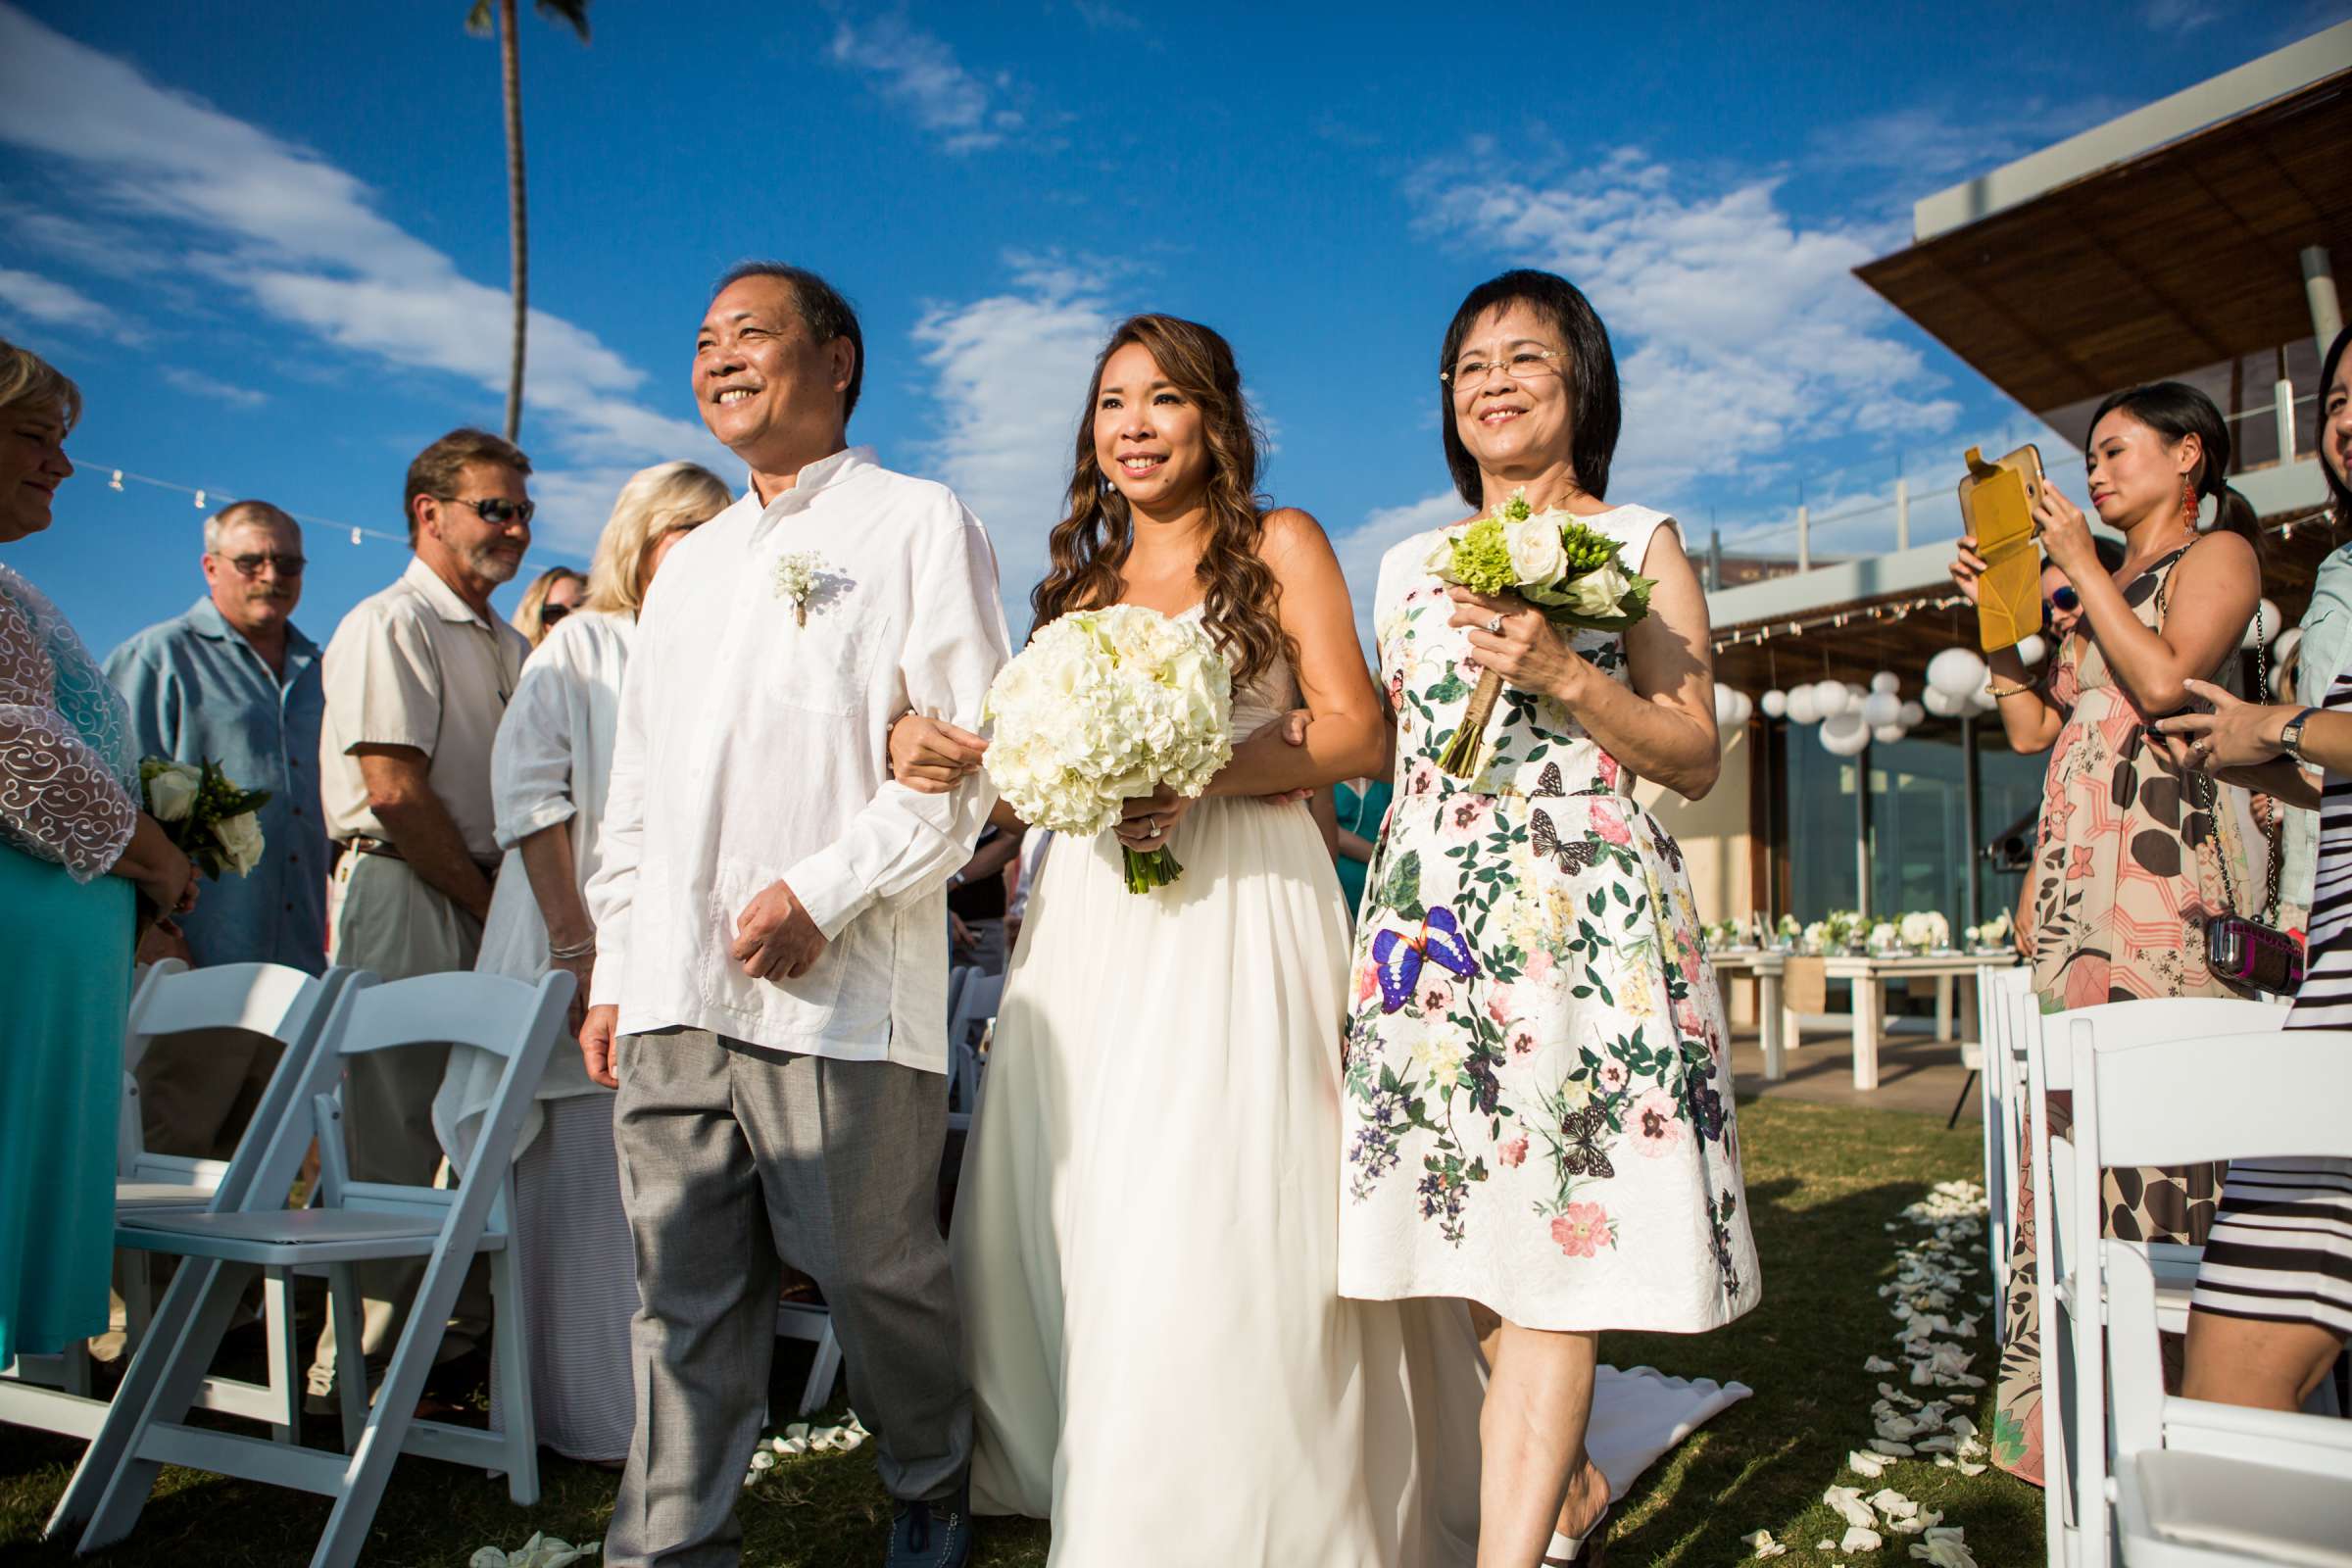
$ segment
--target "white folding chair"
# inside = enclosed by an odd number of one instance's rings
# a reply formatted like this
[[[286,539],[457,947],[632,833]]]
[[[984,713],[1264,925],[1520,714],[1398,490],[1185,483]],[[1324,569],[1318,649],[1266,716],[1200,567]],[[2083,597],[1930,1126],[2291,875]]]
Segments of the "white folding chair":
[[[176,958],[144,966],[128,1009],[117,1132],[117,1226],[142,1212],[200,1210],[212,1201],[230,1167],[227,1161],[156,1153],[145,1150],[137,1069],[156,1039],[200,1030],[240,1029],[276,1040],[282,1051],[247,1130],[268,1129],[282,1115],[321,1032],[333,997],[351,972],[337,969],[318,978],[288,966],[258,962],[192,969]],[[200,1407],[267,1421],[280,1443],[296,1441],[302,1382],[296,1356],[291,1280],[274,1270],[263,1283],[270,1376],[266,1386],[207,1376],[196,1397]],[[106,1402],[91,1398],[87,1350],[77,1345],[58,1358],[25,1366],[26,1381],[0,1380],[0,1420],[89,1438],[104,1419]],[[149,1256],[143,1250],[123,1250],[117,1254],[125,1315],[125,1355],[133,1353],[145,1336],[154,1310]],[[61,1383],[62,1394],[27,1387],[32,1378]]]
[[[949,1040],[949,1090],[951,1098],[950,1127],[955,1130],[967,1130],[977,1105],[984,1063],[979,1052],[980,1037],[995,1018],[1001,1003],[1005,976],[974,972],[963,982],[950,1015]]]
[[[2159,1348],[2161,1277],[2144,1245],[2109,1240],[2081,1250],[2104,1270],[2105,1313],[2079,1313],[2077,1360],[2089,1387],[2105,1368],[2113,1405],[2112,1429],[2083,1426],[2077,1504],[2086,1563],[2103,1563],[2110,1501],[2121,1559],[2133,1568],[2210,1568],[2243,1562],[2352,1566],[2352,1426],[2338,1420],[2217,1404],[2166,1395]],[[2352,1156],[2352,1131],[2342,1112],[2352,1102],[2352,1031],[2269,1030],[2191,1040],[2146,1041],[2078,1035],[2073,1045],[2074,1131],[2082,1182],[2094,1195],[2076,1210],[2096,1212],[2095,1173],[2107,1166],[2189,1164],[2269,1154]]]
[[[525,1507],[538,1499],[536,1442],[528,1378],[528,1325],[508,1244],[514,1147],[565,1018],[575,981],[559,969],[534,986],[479,972],[441,973],[381,985],[363,973],[348,982],[288,1106],[252,1161],[249,1139],[208,1211],[146,1214],[118,1232],[122,1243],[181,1255],[184,1260],[104,1423],[48,1523],[51,1537],[86,1519],[78,1548],[83,1554],[121,1540],[132,1530],[165,1462],[329,1495],[336,1502],[311,1561],[315,1568],[346,1568],[357,1560],[395,1460],[406,1451],[506,1474],[511,1498]],[[332,1289],[339,1366],[364,1366],[357,1263],[423,1256],[427,1266],[372,1407],[360,1376],[339,1377],[346,1454],[278,1445],[184,1424],[201,1379],[247,1280],[267,1268],[324,1268]],[[349,1178],[338,1080],[346,1055],[439,1041],[471,1045],[507,1058],[480,1133],[454,1190],[367,1183]],[[415,1406],[466,1272],[482,1251],[490,1252],[503,1434],[415,1419]],[[320,1151],[319,1204],[290,1211],[281,1200],[315,1136]]]
[[[2104,1434],[2105,1386],[2078,1362],[2077,1317],[2086,1312],[2095,1326],[2102,1303],[2096,1274],[2083,1275],[2083,1258],[2096,1258],[2102,1216],[2100,1174],[2081,1164],[2073,1139],[2050,1137],[2050,1094],[2074,1091],[2075,1044],[2196,1042],[2220,1036],[2279,1030],[2287,1012],[2286,1004],[2219,998],[2177,998],[2134,1001],[2075,1009],[2044,1019],[2027,1053],[2033,1134],[2033,1199],[2047,1544],[2052,1565],[2105,1568],[2102,1522],[2083,1520],[2075,1498],[2085,1434]],[[2160,1318],[2168,1331],[2182,1331],[2201,1250],[2177,1244],[2153,1244],[2148,1250],[2159,1274]],[[2209,1077],[2216,1057],[2204,1062]]]
[[[842,1366],[842,1351],[826,1306],[814,1302],[779,1301],[775,1336],[814,1344],[815,1353],[798,1404],[798,1416],[805,1418],[822,1408],[829,1398]]]

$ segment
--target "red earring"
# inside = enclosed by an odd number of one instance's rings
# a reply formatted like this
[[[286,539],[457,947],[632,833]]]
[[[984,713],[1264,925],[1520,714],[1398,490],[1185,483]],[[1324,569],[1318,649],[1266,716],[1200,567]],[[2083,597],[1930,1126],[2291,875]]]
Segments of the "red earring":
[[[2193,532],[2198,524],[2199,508],[2195,488],[2188,476],[2183,475],[2181,489],[2181,508],[2185,520]]]

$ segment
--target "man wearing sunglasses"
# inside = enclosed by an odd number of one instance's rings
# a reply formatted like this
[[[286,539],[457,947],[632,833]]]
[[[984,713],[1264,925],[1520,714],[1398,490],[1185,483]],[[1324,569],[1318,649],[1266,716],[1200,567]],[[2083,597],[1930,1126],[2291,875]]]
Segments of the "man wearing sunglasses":
[[[409,467],[403,504],[414,556],[397,581],[356,607],[342,621],[323,655],[325,713],[319,756],[327,832],[338,848],[329,897],[330,952],[336,963],[372,971],[386,980],[473,968],[501,850],[493,834],[492,743],[530,646],[489,607],[492,592],[516,574],[530,542],[529,461],[518,448],[486,431],[459,428],[427,447]],[[428,1113],[446,1066],[447,1047],[419,1046],[356,1056],[346,1069],[345,1107],[353,1177],[362,1181],[429,1184],[443,1153]],[[366,1311],[363,1339],[371,1369],[379,1376],[423,1271],[420,1261],[360,1269]],[[487,1326],[487,1295],[468,1285],[443,1348],[446,1358],[473,1348]],[[335,1333],[330,1321],[309,1378],[315,1403],[332,1409]]]
[[[106,671],[128,705],[138,754],[191,763],[213,760],[239,786],[270,793],[258,813],[265,846],[262,858],[245,877],[229,875],[208,889],[194,913],[157,925],[141,957],[178,956],[196,965],[270,961],[317,973],[323,968],[327,845],[320,812],[318,770],[322,703],[318,649],[290,620],[302,594],[305,562],[301,529],[292,517],[265,501],[239,501],[204,519],[201,562],[209,592],[185,613],[136,634],[108,658]],[[159,1038],[138,1066],[146,1148],[161,1153],[225,1159],[231,1154],[275,1061],[276,1048],[248,1033],[225,1031]]]

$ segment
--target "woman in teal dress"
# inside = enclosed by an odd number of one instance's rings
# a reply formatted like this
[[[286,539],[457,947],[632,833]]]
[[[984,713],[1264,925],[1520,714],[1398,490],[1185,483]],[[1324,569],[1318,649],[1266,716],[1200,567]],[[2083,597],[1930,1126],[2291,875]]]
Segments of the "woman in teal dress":
[[[0,564],[0,994],[9,1009],[8,1052],[0,1069],[0,1366],[22,1353],[47,1353],[106,1331],[114,1216],[114,1153],[137,890],[168,910],[192,907],[192,867],[138,806],[127,710],[54,604],[9,567]],[[0,340],[0,547],[48,527],[55,489],[72,471],[62,444],[80,408],[74,384],[36,357]]]
[[[1338,831],[1336,867],[1352,919],[1361,906],[1369,866],[1393,799],[1393,784],[1386,778],[1341,782],[1334,790]]]

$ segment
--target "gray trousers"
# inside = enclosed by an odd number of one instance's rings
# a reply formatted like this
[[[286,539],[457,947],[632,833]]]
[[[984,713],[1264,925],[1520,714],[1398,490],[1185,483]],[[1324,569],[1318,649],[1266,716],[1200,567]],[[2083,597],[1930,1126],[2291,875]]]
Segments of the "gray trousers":
[[[614,1132],[643,1304],[631,1326],[637,1421],[604,1553],[611,1568],[731,1568],[741,1556],[735,1506],[765,1413],[782,1261],[813,1277],[831,1309],[858,1413],[871,1432],[881,1483],[899,1499],[936,1501],[956,1495],[969,1467],[973,1423],[950,1262],[936,1220],[937,1177],[946,1135],[946,1088],[939,1076],[900,1065],[760,1052],[706,1030],[671,1029],[619,1040]]]
[[[336,964],[372,971],[386,982],[445,971],[471,971],[479,948],[481,925],[400,860],[384,856],[345,855],[330,885],[331,958]],[[352,1179],[357,1181],[431,1186],[444,1156],[429,1111],[445,1071],[449,1048],[436,1043],[367,1053],[346,1061],[343,1088],[344,1121]],[[391,1355],[425,1268],[424,1258],[362,1264],[356,1270],[364,1302],[363,1345],[375,1382]],[[485,1269],[477,1262],[459,1298],[441,1352],[450,1356],[471,1348],[486,1336],[491,1306]],[[307,1380],[310,1395],[323,1400],[334,1389],[336,1342],[331,1308]]]

